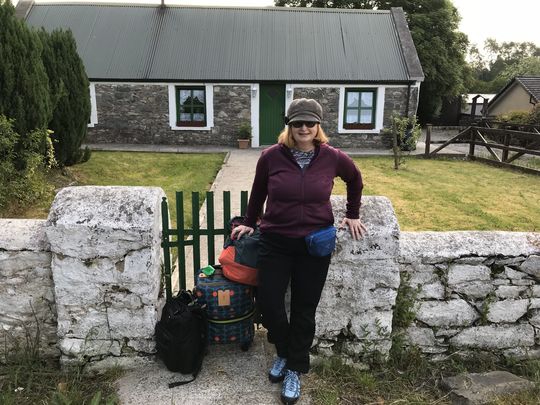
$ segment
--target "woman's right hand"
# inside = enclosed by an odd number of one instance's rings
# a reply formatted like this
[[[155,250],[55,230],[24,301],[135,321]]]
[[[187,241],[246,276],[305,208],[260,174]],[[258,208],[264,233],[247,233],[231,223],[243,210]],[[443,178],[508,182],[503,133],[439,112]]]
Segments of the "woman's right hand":
[[[243,225],[237,225],[231,232],[231,238],[232,240],[239,239],[245,234],[252,235],[254,231],[255,230],[251,227]]]

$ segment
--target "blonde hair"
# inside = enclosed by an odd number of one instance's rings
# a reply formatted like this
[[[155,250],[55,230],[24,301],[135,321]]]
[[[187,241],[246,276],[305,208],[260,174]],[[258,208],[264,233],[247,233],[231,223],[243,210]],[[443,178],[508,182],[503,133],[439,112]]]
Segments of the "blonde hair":
[[[293,148],[296,144],[292,135],[291,126],[287,125],[278,137],[278,144],[283,144],[289,148]],[[326,134],[319,123],[318,125],[318,130],[313,142],[316,146],[330,142]]]

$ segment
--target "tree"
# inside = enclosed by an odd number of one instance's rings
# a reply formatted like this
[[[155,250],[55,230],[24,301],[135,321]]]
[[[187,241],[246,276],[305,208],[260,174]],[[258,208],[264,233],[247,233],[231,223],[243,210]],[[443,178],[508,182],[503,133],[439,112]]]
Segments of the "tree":
[[[499,44],[495,39],[489,38],[484,42],[484,54],[482,54],[474,44],[469,50],[469,64],[473,72],[474,80],[471,89],[475,92],[482,92],[493,93],[497,92],[510,80],[515,76],[526,75],[540,75],[540,48],[531,42],[503,42]]]
[[[388,9],[392,7],[402,7],[407,14],[408,23],[425,75],[425,79],[421,86],[418,113],[421,122],[427,122],[438,114],[444,98],[450,99],[459,95],[464,91],[469,72],[465,61],[465,57],[468,41],[466,35],[458,31],[458,26],[460,18],[457,10],[449,0],[387,0],[329,1],[277,0],[275,4],[281,6],[307,6],[329,8],[367,8]]]
[[[55,30],[49,34],[42,29],[39,33],[43,46],[43,60],[49,79],[49,86],[53,107],[52,118],[49,123],[49,127],[53,132],[52,136],[56,159],[60,166],[71,165],[81,161],[82,155],[80,147],[86,136],[87,128],[91,110],[89,90],[89,82],[85,72],[83,64],[77,52],[74,38],[71,31]]]
[[[37,128],[46,128],[51,116],[51,103],[48,91],[48,78],[41,58],[42,46],[37,34],[25,26],[23,22],[15,17],[15,10],[10,1],[0,1],[0,113],[13,119],[14,130],[22,136]]]

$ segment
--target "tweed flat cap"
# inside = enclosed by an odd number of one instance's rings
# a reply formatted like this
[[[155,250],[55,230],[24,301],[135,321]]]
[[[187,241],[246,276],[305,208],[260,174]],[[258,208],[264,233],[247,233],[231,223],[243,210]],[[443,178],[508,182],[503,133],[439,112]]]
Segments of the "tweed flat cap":
[[[301,98],[293,100],[289,107],[287,111],[286,122],[288,124],[297,121],[302,121],[315,122],[320,123],[323,116],[322,107],[316,100],[312,99]]]

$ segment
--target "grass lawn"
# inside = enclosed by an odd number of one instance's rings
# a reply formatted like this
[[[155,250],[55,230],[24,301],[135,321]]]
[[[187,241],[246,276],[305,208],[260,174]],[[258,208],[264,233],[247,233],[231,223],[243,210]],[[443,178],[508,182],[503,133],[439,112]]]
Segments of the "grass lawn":
[[[363,175],[365,186],[364,195],[383,195],[389,197],[394,207],[402,230],[412,231],[431,230],[435,231],[464,230],[540,231],[540,177],[485,165],[481,163],[455,160],[427,160],[409,157],[399,171],[394,171],[392,158],[388,157],[354,158]],[[52,173],[52,181],[56,187],[71,185],[131,185],[158,186],[164,189],[169,199],[172,220],[176,219],[174,191],[185,190],[186,224],[191,225],[190,190],[203,192],[208,190],[224,159],[224,154],[178,154],[111,152],[94,152],[89,162],[67,168],[64,176],[59,172]],[[47,216],[52,199],[52,195],[24,213],[16,213],[15,217],[43,218]],[[334,194],[345,194],[345,184],[337,178]]]
[[[455,160],[427,160],[415,158],[407,158],[405,163],[398,171],[394,170],[391,158],[379,157],[354,159],[362,173],[365,186],[364,195],[383,195],[389,197],[395,209],[401,229],[408,231],[431,230],[435,231],[470,230],[540,231],[540,176],[531,175],[505,169],[491,167],[481,163]],[[345,194],[345,184],[337,178],[334,194]]]
[[[537,405],[540,392],[540,360],[531,360],[516,362],[509,360],[498,359],[479,353],[467,358],[452,355],[442,362],[430,362],[415,349],[395,357],[383,364],[375,365],[369,370],[360,370],[342,364],[335,358],[326,361],[314,368],[314,372],[305,376],[303,389],[311,393],[314,405],[367,404],[379,405],[390,404],[452,404],[449,396],[438,387],[443,377],[456,375],[467,372],[472,373],[499,370],[508,371],[535,383],[535,388],[516,394],[508,394],[497,398],[489,403],[495,405]]]
[[[52,182],[58,187],[63,187],[69,185],[115,185],[138,186],[157,186],[163,188],[169,200],[169,208],[172,220],[176,220],[175,192],[183,190],[189,192],[194,191],[203,192],[208,191],[223,162],[225,154],[184,154],[129,152],[107,152],[95,151],[88,162],[66,168],[64,174],[57,172],[52,173]],[[27,218],[46,218],[52,201],[52,194],[50,198],[20,215]],[[185,219],[187,223],[191,225],[191,196],[184,194]]]
[[[70,369],[62,372],[59,364],[54,364],[39,358],[36,353],[30,354],[21,348],[15,353],[11,353],[7,358],[1,358],[0,369],[0,405],[27,405],[44,404],[65,405],[86,404],[97,405],[101,404],[110,405],[119,404],[115,382],[124,372],[119,368],[112,368],[100,374],[86,373],[79,369]]]

